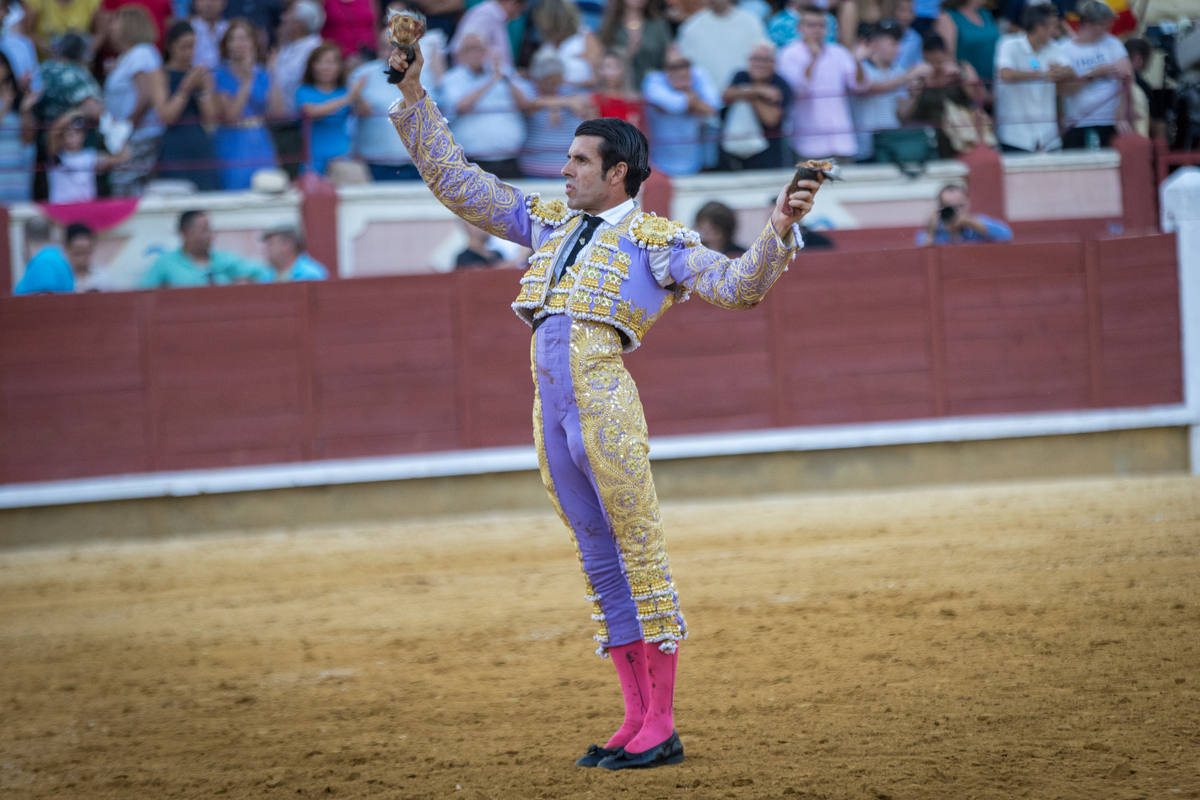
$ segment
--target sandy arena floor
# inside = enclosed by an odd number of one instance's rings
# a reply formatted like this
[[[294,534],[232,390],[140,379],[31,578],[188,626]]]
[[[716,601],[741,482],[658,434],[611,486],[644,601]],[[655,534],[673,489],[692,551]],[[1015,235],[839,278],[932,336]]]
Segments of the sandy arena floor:
[[[378,528],[0,553],[0,796],[7,798],[313,797],[460,798],[1140,798],[1200,797],[1200,480],[1176,477],[917,490],[670,505],[665,510],[670,551],[693,637],[682,648],[676,709],[688,760],[676,767],[613,774],[577,769],[571,762],[620,723],[620,693],[610,664],[595,657],[573,549],[550,513],[436,521]]]

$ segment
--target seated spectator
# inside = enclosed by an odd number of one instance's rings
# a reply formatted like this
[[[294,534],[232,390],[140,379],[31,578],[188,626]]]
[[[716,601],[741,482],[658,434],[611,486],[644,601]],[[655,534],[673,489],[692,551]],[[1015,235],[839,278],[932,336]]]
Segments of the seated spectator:
[[[620,119],[640,128],[644,122],[644,107],[641,97],[631,90],[624,59],[616,53],[607,53],[602,59],[597,73],[598,79],[597,90],[592,94],[591,99],[598,116]]]
[[[374,0],[338,0],[338,3],[328,2],[324,3],[326,19],[322,34],[324,39],[337,45],[344,59],[351,59],[357,57],[361,47],[371,51],[375,43],[375,35],[379,13],[379,4]]]
[[[175,22],[168,31],[165,48],[167,59],[164,67],[155,74],[154,106],[166,129],[163,135],[157,173],[158,178],[190,181],[200,191],[216,191],[219,185],[215,151],[205,126],[212,127],[219,117],[213,94],[214,80],[208,68],[194,60],[194,49],[199,40],[194,23]]]
[[[582,27],[578,7],[568,0],[538,0],[531,13],[533,24],[543,43],[538,52],[556,53],[563,66],[562,82],[569,90],[576,91],[592,87],[595,82],[595,67],[602,55],[602,48],[599,41],[593,34]]]
[[[514,65],[513,45],[508,34],[508,23],[519,18],[525,11],[525,0],[484,0],[471,8],[464,14],[450,43],[450,51],[456,58],[467,35],[474,35],[494,60],[493,64],[504,73],[510,72]]]
[[[784,134],[783,125],[787,110],[791,106],[793,95],[790,85],[775,72],[775,58],[772,46],[766,42],[759,42],[751,52],[747,70],[739,71],[725,90],[722,99],[727,114],[732,104],[740,102],[750,103],[766,141],[766,149],[751,155],[737,155],[722,149],[722,163],[729,169],[774,169],[788,166],[784,156],[783,140]]]
[[[740,246],[733,242],[737,227],[737,218],[735,212],[728,206],[715,200],[707,203],[698,210],[692,227],[700,237],[702,246],[731,258],[738,258],[746,252],[746,248]]]
[[[905,69],[913,67],[920,63],[922,59],[922,36],[914,29],[913,24],[915,20],[914,0],[893,0],[890,4],[890,9],[885,5],[884,19],[892,19],[900,26],[901,34],[897,56],[894,60],[897,65]]]
[[[264,124],[264,116],[277,116],[283,108],[277,87],[272,86],[268,73],[258,65],[258,47],[254,29],[245,19],[234,19],[222,40],[222,55],[225,60],[215,76],[217,110],[222,124],[217,130],[214,145],[220,163],[220,183],[223,190],[244,190],[249,188],[253,173],[259,169],[276,167],[276,156],[272,140]]]
[[[193,60],[193,65],[203,67],[210,71],[214,71],[220,66],[221,58],[220,44],[229,26],[229,21],[223,18],[227,0],[192,0],[190,24],[195,34]],[[171,47],[168,41],[167,48]]]
[[[809,253],[819,250],[831,250],[835,248],[835,244],[832,239],[820,232],[813,230],[802,224],[800,226],[801,236],[804,246],[800,253]]]
[[[180,216],[178,228],[182,241],[180,250],[162,254],[138,282],[138,288],[185,287],[242,283],[268,283],[273,281],[274,274],[263,265],[248,261],[235,254],[212,250],[213,234],[206,212],[193,210],[185,212]]]
[[[703,71],[711,84],[718,92],[723,92],[737,73],[746,69],[753,47],[768,38],[762,21],[750,12],[738,7],[730,0],[707,0],[707,8],[695,14],[680,26],[676,41],[681,53],[696,67]]]
[[[953,53],[956,60],[968,62],[983,81],[990,83],[993,75],[995,54],[1000,32],[990,11],[983,7],[986,0],[942,0],[943,11],[933,27],[946,44],[947,51]]]
[[[1033,152],[1059,150],[1062,146],[1057,119],[1057,82],[1069,79],[1075,74],[1066,64],[1053,37],[1058,27],[1057,11],[1049,3],[1026,7],[1024,22],[1025,33],[1007,37],[1001,41],[996,53],[995,64],[998,79],[995,86],[995,116],[997,137],[1004,151]]]
[[[491,235],[484,231],[468,223],[463,222],[468,241],[467,248],[456,256],[455,270],[504,266],[504,256],[498,251],[490,248]]]
[[[30,91],[22,91],[6,56],[0,51],[0,203],[7,204],[30,201],[32,194],[32,169],[35,158],[33,108],[37,95]]]
[[[969,211],[969,200],[966,190],[956,185],[948,185],[939,192],[938,198],[939,208],[935,211],[926,227],[916,233],[915,239],[917,246],[976,243],[1003,242],[1012,241],[1012,232],[1008,225],[1001,221],[982,214],[972,215]]]
[[[809,6],[802,9],[800,24],[802,39],[786,47],[779,55],[777,71],[790,85],[796,98],[791,108],[792,134],[792,148],[795,154],[805,158],[852,157],[857,151],[857,143],[848,103],[848,93],[862,89],[866,83],[866,77],[862,66],[854,55],[842,45],[826,41],[827,20],[819,8]]]
[[[53,51],[59,38],[69,33],[89,33],[93,27],[93,20],[100,5],[100,0],[24,0],[27,21],[26,29],[40,51],[47,54]]]
[[[286,225],[267,230],[262,238],[268,263],[274,273],[275,283],[326,280],[329,276],[327,268],[306,253],[304,239],[295,227]]]
[[[1127,92],[1123,91],[1123,83],[1132,80],[1132,66],[1122,43],[1109,33],[1116,16],[1111,8],[1099,0],[1088,0],[1077,9],[1080,19],[1076,38],[1060,46],[1062,56],[1075,75],[1061,84],[1059,91],[1065,96],[1063,127],[1066,131],[1063,137],[1064,148],[1079,149],[1091,146],[1108,147],[1112,136],[1118,132],[1125,134],[1133,132],[1128,120]]]
[[[564,156],[574,139],[575,129],[585,120],[595,116],[595,110],[588,95],[571,94],[564,84],[564,64],[554,50],[539,50],[534,56],[530,69],[530,76],[536,85],[536,98],[526,105],[529,114],[528,133],[518,164],[522,173],[529,177],[560,178],[564,162]]]
[[[420,180],[420,176],[388,116],[388,110],[397,98],[397,88],[387,81],[388,59],[392,52],[389,29],[385,26],[379,30],[377,46],[378,58],[359,67],[350,76],[349,83],[365,80],[361,100],[364,105],[364,113],[358,121],[355,131],[353,148],[355,155],[366,163],[374,181]],[[423,68],[420,75],[421,84],[431,95],[435,93],[435,70]],[[423,43],[431,35],[441,37],[441,31],[435,31],[422,38],[422,54],[428,59]]]
[[[121,150],[128,146],[128,156],[119,169],[110,174],[110,183],[114,196],[139,196],[156,164],[161,147],[161,139],[164,129],[153,107],[153,76],[163,65],[156,45],[157,33],[147,12],[142,6],[134,4],[119,7],[112,22],[111,41],[120,56],[105,82],[105,102],[111,117],[133,129],[124,143],[124,136],[106,137],[110,150]]]
[[[362,107],[361,94],[366,81],[364,76],[347,90],[345,66],[340,49],[335,44],[327,42],[315,49],[309,56],[302,84],[296,91],[296,104],[308,127],[310,156],[307,168],[324,175],[329,160],[346,156],[350,149],[349,118],[352,110],[369,114],[371,109]]]
[[[101,156],[95,148],[85,146],[88,122],[79,112],[69,112],[55,122],[49,132],[47,144],[47,161],[48,199],[50,203],[66,204],[94,201],[97,195],[96,175],[110,170],[124,161],[128,156],[128,148],[115,155]]]
[[[775,45],[780,50],[798,40],[801,33],[799,26],[802,8],[810,6],[818,8],[824,14],[827,24],[825,41],[830,44],[842,42],[848,47],[853,44],[858,22],[857,8],[855,2],[843,2],[831,4],[826,0],[816,0],[812,2],[805,0],[788,0],[784,8],[773,16],[768,23],[768,36]],[[842,31],[849,31],[849,35],[844,39],[838,35]]]
[[[14,295],[25,295],[43,293],[71,293],[75,290],[74,278],[71,267],[60,247],[53,242],[51,223],[44,217],[36,216],[27,219],[24,225],[24,236],[27,261],[24,273],[13,291]]]
[[[504,72],[496,60],[487,66],[488,54],[483,40],[477,33],[460,31],[456,38],[459,46],[453,52],[457,64],[444,74],[437,100],[439,108],[447,120],[456,142],[462,147],[467,158],[501,179],[520,178],[517,156],[525,143],[526,128],[519,104],[519,98],[532,96],[533,92],[521,79]]]
[[[1156,133],[1165,136],[1165,121],[1152,119],[1150,100],[1152,89],[1141,73],[1150,61],[1152,50],[1151,45],[1147,40],[1139,38],[1130,38],[1125,43],[1135,83],[1130,89],[1130,113],[1133,130],[1140,135],[1149,137],[1154,127]]]
[[[76,222],[67,226],[64,237],[65,245],[65,254],[73,274],[75,293],[82,293],[100,291],[113,291],[117,288],[107,270],[92,263],[95,246],[95,234],[86,224]]]
[[[663,16],[661,3],[656,0],[607,0],[605,14],[599,28],[599,40],[606,51],[623,53],[629,70],[629,85],[637,90],[641,87],[647,72],[662,70],[666,50],[673,38],[670,23]]]
[[[721,108],[720,96],[703,71],[692,65],[675,44],[667,50],[664,71],[647,73],[643,88],[649,134],[651,165],[669,176],[697,174],[704,165],[705,131],[707,123]]]
[[[914,100],[905,111],[898,110],[901,120],[922,122],[935,128],[939,158],[948,159],[968,151],[978,143],[978,130],[984,128],[985,139],[991,133],[980,111],[983,89],[982,84],[972,66],[964,61],[955,61],[950,55],[944,42],[938,34],[930,33],[923,41],[923,54],[925,62],[915,69],[908,89]]]
[[[5,23],[0,31],[0,52],[6,56],[18,84],[25,91],[36,93],[43,90],[43,79],[38,56],[37,48],[28,35],[28,18],[23,14],[20,3],[12,3],[8,0],[0,0],[0,17]],[[10,20],[10,11],[15,6],[19,13]]]
[[[868,54],[861,64],[868,83],[861,94],[850,99],[857,132],[859,161],[872,161],[875,155],[874,139],[878,132],[900,129],[898,110],[905,110],[911,101],[906,87],[911,77],[912,69],[901,66],[897,61],[902,32],[898,23],[892,20],[884,20],[872,27],[868,36]]]

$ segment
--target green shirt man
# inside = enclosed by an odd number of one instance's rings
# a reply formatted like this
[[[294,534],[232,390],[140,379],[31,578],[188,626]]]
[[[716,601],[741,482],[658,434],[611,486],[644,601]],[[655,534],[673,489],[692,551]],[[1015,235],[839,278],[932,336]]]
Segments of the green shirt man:
[[[244,259],[234,254],[210,250],[213,234],[206,213],[198,211],[188,211],[181,215],[179,229],[183,241],[180,250],[163,254],[142,277],[137,288],[147,289],[163,287],[185,287],[242,283],[273,283],[274,275],[266,265]]]

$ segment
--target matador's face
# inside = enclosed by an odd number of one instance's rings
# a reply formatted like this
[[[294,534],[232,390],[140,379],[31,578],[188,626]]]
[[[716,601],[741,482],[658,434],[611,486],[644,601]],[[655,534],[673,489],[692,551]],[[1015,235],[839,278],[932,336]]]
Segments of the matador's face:
[[[579,136],[574,139],[568,153],[568,161],[561,171],[566,180],[567,207],[590,213],[611,207],[610,201],[614,183],[621,184],[623,177],[622,165],[618,164],[605,175],[602,170],[602,161],[599,150],[601,139],[596,136]]]

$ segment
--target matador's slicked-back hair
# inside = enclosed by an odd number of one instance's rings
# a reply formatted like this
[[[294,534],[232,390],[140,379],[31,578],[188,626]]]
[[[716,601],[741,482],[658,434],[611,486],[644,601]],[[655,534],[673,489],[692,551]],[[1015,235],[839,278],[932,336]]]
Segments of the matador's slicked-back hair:
[[[635,126],[625,121],[613,118],[600,118],[583,122],[575,129],[575,136],[593,136],[602,139],[599,149],[602,173],[606,175],[610,169],[623,162],[627,165],[627,173],[624,180],[624,188],[630,197],[636,196],[642,182],[652,173],[648,161],[648,141],[643,133]]]

